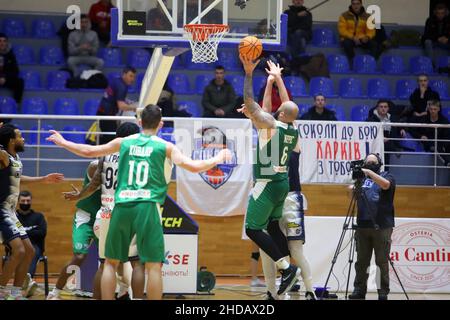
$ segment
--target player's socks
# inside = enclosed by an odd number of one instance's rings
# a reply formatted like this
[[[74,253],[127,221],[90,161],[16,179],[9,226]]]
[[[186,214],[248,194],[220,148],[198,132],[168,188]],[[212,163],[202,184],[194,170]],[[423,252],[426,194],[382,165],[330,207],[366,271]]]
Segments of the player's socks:
[[[276,268],[275,264],[271,258],[262,250],[260,250],[262,265],[266,284],[268,292],[270,293],[270,298],[274,299],[278,298],[277,294],[276,283]]]
[[[289,247],[291,255],[297,263],[299,268],[301,269],[301,274],[303,281],[305,285],[305,290],[308,292],[314,292],[312,285],[312,274],[310,265],[303,252],[303,244],[301,240],[296,240],[294,241],[289,241]]]
[[[282,258],[277,261],[276,260],[276,265],[278,269],[285,270],[289,268],[289,264],[286,260],[285,258]]]

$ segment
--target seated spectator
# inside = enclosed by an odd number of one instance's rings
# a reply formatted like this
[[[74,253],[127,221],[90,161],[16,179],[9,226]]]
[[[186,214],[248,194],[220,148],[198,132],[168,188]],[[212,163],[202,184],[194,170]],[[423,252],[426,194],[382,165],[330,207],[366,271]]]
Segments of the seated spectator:
[[[104,61],[96,56],[99,46],[99,40],[96,32],[91,30],[90,26],[90,22],[87,15],[81,15],[80,30],[75,30],[69,34],[68,43],[68,51],[69,55],[68,62],[68,68],[72,71],[74,76],[78,76],[80,73],[77,66],[84,64],[89,66],[94,69],[101,70],[103,66]]]
[[[280,93],[277,85],[276,82],[273,82],[272,89],[272,113],[275,113],[279,108],[282,103],[280,96]],[[265,91],[265,87],[262,87],[260,91],[258,101],[259,99],[259,105],[262,106],[263,104],[263,100]],[[289,97],[289,100],[293,101],[292,95],[290,91],[286,88],[287,93]]]
[[[365,120],[368,122],[379,122],[383,123],[384,139],[384,151],[401,151],[400,140],[390,140],[406,137],[406,132],[403,128],[397,127],[392,127],[387,124],[392,123],[397,123],[401,122],[399,118],[393,114],[390,113],[390,107],[394,105],[391,101],[382,99],[378,101],[376,106],[373,112],[369,112],[369,117]],[[389,166],[389,154],[385,154],[385,164]]]
[[[35,250],[35,255],[28,269],[29,279],[27,288],[23,288],[27,291],[27,296],[32,296],[37,287],[36,281],[32,281],[35,275],[36,267],[40,257],[45,253],[45,239],[47,232],[47,224],[43,214],[35,211],[31,208],[32,202],[32,194],[28,191],[21,191],[18,198],[19,208],[17,211],[17,216],[20,222],[24,227],[31,242]]]
[[[172,29],[172,26],[161,6],[158,2],[155,8],[152,8],[152,9],[148,11],[147,18],[147,23],[146,28],[149,30],[162,30],[167,31]],[[163,0],[163,4],[167,4],[167,0]],[[170,9],[167,10],[171,13]]]
[[[437,144],[437,153],[450,153],[450,141],[441,141],[435,142],[435,128],[424,128],[415,128],[415,130],[411,130],[411,135],[417,139],[421,139],[424,147],[425,151],[430,152],[435,152],[436,148],[435,147]],[[440,101],[436,100],[431,100],[428,106],[427,111],[427,115],[423,118],[421,123],[426,124],[450,124],[450,123],[446,117],[442,115],[441,110],[441,105]],[[437,130],[437,140],[450,140],[450,129],[446,128]],[[450,155],[439,155],[439,157],[445,166],[450,166]]]
[[[122,76],[113,80],[107,87],[101,100],[97,111],[97,115],[116,116],[119,112],[132,111],[136,112],[137,105],[131,103],[127,103],[127,96],[129,87],[133,84],[136,78],[136,70],[132,67],[125,67],[122,72]],[[100,120],[99,125],[102,132],[110,132],[115,134],[109,135],[104,134],[100,136],[100,144],[104,144],[114,139],[118,125],[118,121],[112,120]]]
[[[292,0],[292,5],[290,5],[288,9],[283,12],[288,15],[288,44],[292,57],[294,58],[304,53],[305,51],[307,42],[311,41],[312,37],[312,15],[307,8],[303,6],[305,0]]]
[[[190,114],[183,110],[178,110],[177,105],[175,101],[175,97],[174,92],[170,86],[168,85],[166,80],[158,101],[157,104],[162,110],[162,117],[190,117]],[[166,127],[172,125],[166,125],[166,121],[165,124]]]
[[[97,33],[100,40],[106,45],[110,43],[111,13],[110,15],[111,9],[115,7],[110,0],[101,0],[91,6],[89,12],[89,18],[92,24],[92,29]]]
[[[409,121],[414,123],[418,122],[422,122],[423,117],[427,116],[427,110],[428,102],[432,100],[440,100],[439,93],[433,90],[429,87],[429,80],[427,75],[422,74],[418,76],[418,87],[411,95],[409,100],[412,108],[412,114]]]
[[[19,77],[19,70],[17,61],[14,53],[8,40],[8,37],[4,33],[0,33],[0,88],[3,87],[8,89],[12,91],[15,101],[19,104],[22,100],[24,89],[24,80]]]
[[[307,120],[330,121],[337,121],[337,119],[334,111],[330,110],[325,107],[326,103],[326,99],[324,95],[319,94],[314,97],[314,105],[299,119],[303,120]]]
[[[350,66],[352,66],[353,59],[355,55],[355,47],[361,47],[368,50],[370,55],[371,55],[378,59],[378,53],[377,44],[374,39],[376,33],[375,30],[370,30],[367,26],[367,21],[370,15],[366,13],[365,9],[362,5],[362,0],[352,0],[348,11],[345,12],[339,17],[338,28],[341,44],[350,62]]]
[[[235,110],[234,109],[236,101],[236,95],[233,87],[225,78],[225,70],[223,66],[216,66],[215,71],[215,78],[205,87],[202,100],[202,104],[204,111],[203,116],[206,117],[221,118],[233,116]]]
[[[428,18],[426,22],[424,34],[422,40],[426,55],[433,61],[433,48],[438,47],[446,50],[450,50],[450,18],[448,14],[448,9],[444,3],[438,3],[433,11],[433,15]]]

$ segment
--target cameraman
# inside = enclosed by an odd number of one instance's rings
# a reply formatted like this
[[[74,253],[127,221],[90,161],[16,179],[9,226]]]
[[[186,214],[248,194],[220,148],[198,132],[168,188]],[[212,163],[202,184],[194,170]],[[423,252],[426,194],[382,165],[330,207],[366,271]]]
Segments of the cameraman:
[[[361,169],[365,176],[356,182],[356,184],[361,184],[361,192],[357,192],[357,204],[358,210],[357,221],[356,240],[357,260],[355,264],[355,268],[356,274],[354,282],[354,292],[347,298],[352,299],[365,299],[367,288],[368,271],[373,251],[375,251],[375,261],[380,273],[380,282],[378,292],[378,300],[386,300],[389,292],[389,258],[391,243],[391,237],[394,225],[394,206],[395,180],[389,172],[380,172],[382,161],[378,154],[369,154],[364,161],[364,164]]]

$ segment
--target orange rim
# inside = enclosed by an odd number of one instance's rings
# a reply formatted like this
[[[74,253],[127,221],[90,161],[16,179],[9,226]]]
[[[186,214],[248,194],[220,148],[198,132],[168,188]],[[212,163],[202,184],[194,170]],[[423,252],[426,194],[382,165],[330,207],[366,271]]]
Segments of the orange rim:
[[[202,42],[206,41],[211,34],[225,32],[229,31],[229,27],[228,25],[220,24],[189,24],[191,25],[186,25],[184,26],[184,30],[192,34],[192,40]]]

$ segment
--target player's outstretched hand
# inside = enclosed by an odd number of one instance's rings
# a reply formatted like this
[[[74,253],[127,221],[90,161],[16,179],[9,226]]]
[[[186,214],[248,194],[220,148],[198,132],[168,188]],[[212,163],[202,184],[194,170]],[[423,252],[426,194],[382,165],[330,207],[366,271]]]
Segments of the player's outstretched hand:
[[[282,72],[284,68],[280,67],[280,65],[278,64],[276,64],[270,60],[268,60],[267,63],[269,69],[265,69],[266,71],[269,75],[269,77],[272,76],[275,78],[280,77],[282,76]]]
[[[59,183],[64,180],[64,175],[60,173],[51,173],[45,176],[44,177],[44,182],[47,183]]]
[[[60,146],[66,141],[62,135],[58,132],[54,130],[49,130],[49,133],[52,135],[45,139],[55,144]]]
[[[242,55],[239,55],[240,59],[242,63],[246,74],[248,75],[252,75],[253,72],[256,67],[259,64],[260,60],[259,58],[257,61],[253,61],[247,57]]]
[[[246,108],[245,104],[242,104],[240,109],[239,107],[237,110],[238,113],[242,113],[243,114],[248,118],[250,118],[250,113],[249,113],[247,108]]]
[[[74,200],[78,200],[80,195],[80,191],[72,184],[71,185],[71,186],[73,190],[74,191],[64,192],[63,193],[65,200],[74,201]]]

